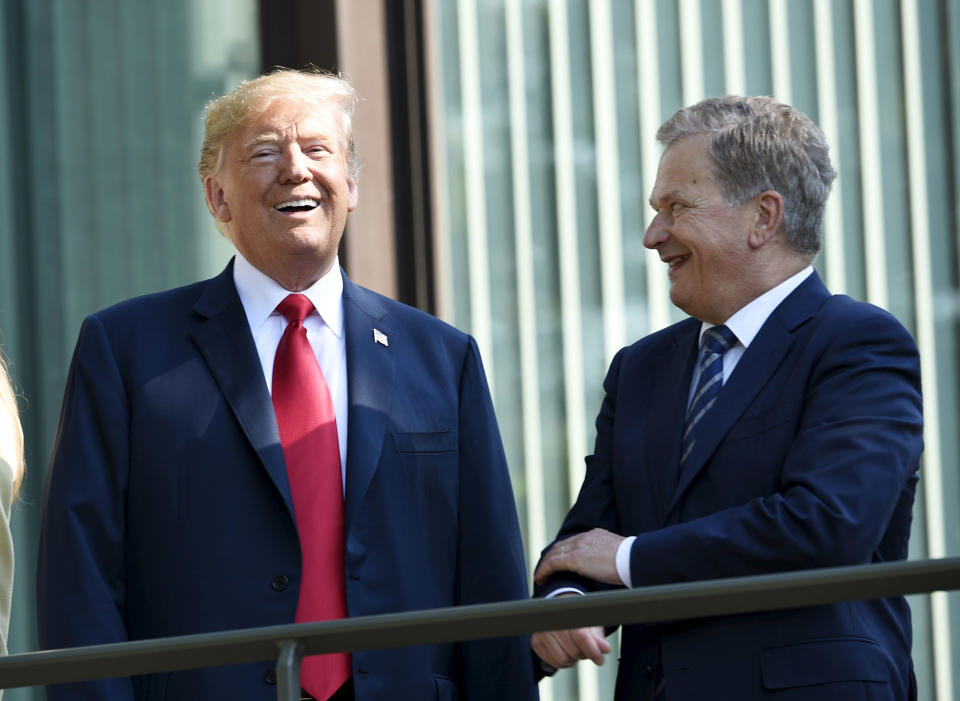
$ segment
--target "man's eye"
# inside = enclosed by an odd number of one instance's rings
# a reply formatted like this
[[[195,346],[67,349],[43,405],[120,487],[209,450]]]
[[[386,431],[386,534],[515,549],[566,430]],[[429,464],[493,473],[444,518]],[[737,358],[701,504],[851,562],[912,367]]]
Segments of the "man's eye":
[[[321,145],[316,145],[309,147],[305,152],[310,155],[321,155],[327,153],[328,151],[326,147]]]
[[[671,203],[670,208],[671,213],[675,215],[684,209],[684,205],[678,202],[673,202],[675,203]]]
[[[276,151],[271,149],[262,149],[254,152],[251,156],[252,159],[261,159],[270,157],[276,154]]]

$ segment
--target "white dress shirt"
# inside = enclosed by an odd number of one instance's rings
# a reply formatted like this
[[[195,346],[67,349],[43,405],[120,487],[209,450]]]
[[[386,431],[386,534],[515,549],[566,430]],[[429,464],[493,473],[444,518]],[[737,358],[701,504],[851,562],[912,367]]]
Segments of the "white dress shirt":
[[[347,365],[342,296],[343,282],[338,259],[335,259],[330,271],[310,287],[302,292],[313,304],[316,310],[304,320],[308,340],[314,352],[331,394],[336,418],[343,488],[346,488],[346,456],[348,421]],[[276,309],[277,305],[291,293],[252,265],[238,251],[234,265],[234,281],[256,345],[268,391],[272,392],[273,365],[277,348],[288,322]]]
[[[726,383],[743,354],[774,310],[813,272],[813,267],[807,267],[744,306],[728,319],[725,324],[735,334],[737,342],[723,355],[723,382]],[[620,543],[616,555],[616,568],[621,579],[628,588],[632,586],[630,571],[630,551],[636,536],[630,536]],[[695,366],[688,395],[688,406],[693,397],[700,373],[698,362]],[[702,321],[699,339],[713,325]]]

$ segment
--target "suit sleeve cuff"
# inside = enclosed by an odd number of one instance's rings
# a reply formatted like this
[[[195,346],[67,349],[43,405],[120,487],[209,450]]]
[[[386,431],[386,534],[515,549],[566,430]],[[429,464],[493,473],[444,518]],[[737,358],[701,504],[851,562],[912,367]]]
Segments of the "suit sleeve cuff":
[[[631,549],[636,537],[631,536],[624,539],[618,547],[616,554],[616,568],[621,580],[626,587],[632,587],[632,582],[630,568],[630,561]]]

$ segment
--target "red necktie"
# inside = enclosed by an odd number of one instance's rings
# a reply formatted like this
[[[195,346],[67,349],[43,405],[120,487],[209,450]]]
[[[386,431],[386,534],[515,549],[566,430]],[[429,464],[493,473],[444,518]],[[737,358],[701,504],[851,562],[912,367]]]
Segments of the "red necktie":
[[[277,349],[273,371],[272,395],[291,492],[302,554],[302,574],[295,622],[306,622],[347,617],[344,568],[344,528],[341,466],[335,412],[328,386],[308,340],[303,321],[314,308],[309,299],[302,294],[290,294],[276,308],[289,321]],[[350,654],[341,653],[311,656],[304,659],[301,670],[301,686],[316,699],[327,700],[350,676]]]

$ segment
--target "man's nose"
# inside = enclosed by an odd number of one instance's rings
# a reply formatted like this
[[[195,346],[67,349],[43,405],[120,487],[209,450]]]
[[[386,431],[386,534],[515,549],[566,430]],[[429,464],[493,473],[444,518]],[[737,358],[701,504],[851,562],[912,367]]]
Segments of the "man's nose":
[[[657,213],[646,230],[643,240],[643,245],[649,249],[655,249],[668,240],[669,234],[662,215]]]
[[[310,179],[311,173],[307,156],[297,147],[295,146],[285,150],[284,156],[282,160],[281,180],[292,182],[303,182]]]

